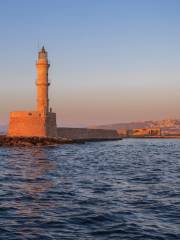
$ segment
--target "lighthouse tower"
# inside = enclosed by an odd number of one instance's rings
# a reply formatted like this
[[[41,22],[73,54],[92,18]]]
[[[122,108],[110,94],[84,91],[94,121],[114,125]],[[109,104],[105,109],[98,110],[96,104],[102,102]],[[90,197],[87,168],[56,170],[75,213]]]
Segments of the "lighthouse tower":
[[[56,112],[54,114],[49,108],[48,88],[50,84],[48,78],[48,70],[50,66],[48,59],[47,53],[44,47],[38,52],[38,59],[36,63],[37,75],[37,79],[36,83],[37,89],[37,102],[36,111],[26,111],[10,112],[10,122],[8,132],[8,136],[17,136],[30,137],[34,136],[43,137],[57,137]]]
[[[48,62],[48,58],[47,53],[45,50],[44,45],[38,55],[38,59],[36,64],[37,72],[37,83],[36,81],[37,89],[37,111],[41,113],[43,115],[47,115],[47,114],[49,111],[49,105],[48,92],[48,88],[50,84],[48,78],[48,70],[50,66],[50,65]]]

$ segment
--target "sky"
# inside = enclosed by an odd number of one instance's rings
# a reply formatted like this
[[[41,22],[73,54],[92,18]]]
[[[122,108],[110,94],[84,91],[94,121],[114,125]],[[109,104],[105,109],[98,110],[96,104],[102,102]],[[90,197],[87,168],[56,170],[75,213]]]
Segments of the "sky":
[[[174,118],[180,118],[180,0],[174,0],[48,0],[33,0],[29,1],[23,0],[0,0],[0,124],[6,124],[9,120],[9,111],[35,110],[36,104],[36,71],[35,64],[38,51],[43,44],[48,52],[50,64],[49,78],[51,82],[50,91],[50,105],[57,114],[57,121],[59,126],[85,126],[134,121],[155,120]]]

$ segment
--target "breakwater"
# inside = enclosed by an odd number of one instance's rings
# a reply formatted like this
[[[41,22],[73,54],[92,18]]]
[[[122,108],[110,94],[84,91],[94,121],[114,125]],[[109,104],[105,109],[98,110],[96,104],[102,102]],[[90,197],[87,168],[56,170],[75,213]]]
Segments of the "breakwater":
[[[0,146],[36,146],[47,146],[56,145],[65,144],[78,143],[82,143],[85,141],[79,141],[68,139],[53,138],[39,137],[16,137],[0,136]]]
[[[121,140],[121,138],[113,138],[109,139],[105,138],[95,138],[73,139],[57,138],[39,137],[11,137],[3,135],[4,136],[0,136],[0,145],[1,147],[6,146],[17,146],[22,147],[41,146],[55,146],[65,144],[71,144],[80,143],[91,142],[102,141],[106,141]]]
[[[117,131],[115,130],[103,129],[99,129],[81,128],[73,128],[59,127],[61,128],[57,128],[57,133],[58,137],[70,139],[76,139],[74,140],[81,139],[101,139],[114,139],[118,138],[119,139],[120,137]]]

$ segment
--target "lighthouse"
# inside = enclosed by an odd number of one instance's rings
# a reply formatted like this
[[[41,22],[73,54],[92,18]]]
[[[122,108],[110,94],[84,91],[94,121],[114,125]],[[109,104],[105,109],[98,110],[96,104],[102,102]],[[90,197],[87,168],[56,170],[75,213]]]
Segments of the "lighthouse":
[[[48,88],[50,84],[48,78],[48,70],[50,66],[49,62],[48,61],[48,56],[46,51],[45,50],[44,45],[41,50],[38,54],[38,59],[36,64],[37,74],[37,79],[36,83],[37,87],[37,111],[41,113],[42,115],[46,115],[49,111],[49,103],[48,92]]]
[[[48,59],[48,54],[43,45],[38,54],[38,58],[36,64],[37,75],[36,84],[37,93],[36,106],[36,111],[18,111],[10,113],[10,122],[8,132],[8,136],[17,136],[30,137],[34,136],[43,137],[57,137],[56,112],[54,114],[49,108],[49,102],[48,89],[50,85],[48,77],[48,72],[50,65]]]

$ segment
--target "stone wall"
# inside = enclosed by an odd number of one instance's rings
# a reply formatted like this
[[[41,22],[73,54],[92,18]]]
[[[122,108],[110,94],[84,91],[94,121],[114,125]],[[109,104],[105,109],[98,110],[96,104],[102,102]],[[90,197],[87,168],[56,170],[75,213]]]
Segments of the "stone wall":
[[[46,124],[46,132],[48,137],[57,137],[57,132],[56,117],[56,113],[49,112],[47,115]]]
[[[38,112],[11,112],[10,117],[10,122],[8,131],[8,135],[11,136],[45,136],[46,134],[46,132],[45,125],[40,113]]]
[[[56,123],[56,114],[51,112],[49,112],[45,119],[39,112],[35,111],[37,112],[29,111],[31,112],[12,112],[10,115],[10,122],[8,132],[8,136],[12,136],[33,137],[37,136],[40,137],[59,137],[69,139],[77,139],[75,140],[82,139],[109,139],[118,138],[119,136],[116,130],[93,129],[83,128],[57,128]]]
[[[57,131],[58,137],[70,139],[108,139],[119,138],[119,136],[116,130],[111,130],[97,129],[79,128],[57,128]]]
[[[11,112],[10,117],[10,122],[8,131],[8,135],[11,136],[23,136],[30,137],[34,136],[43,137],[57,137],[56,115],[55,113],[49,112],[45,118],[39,113],[41,112],[34,111],[30,111],[28,112]]]

